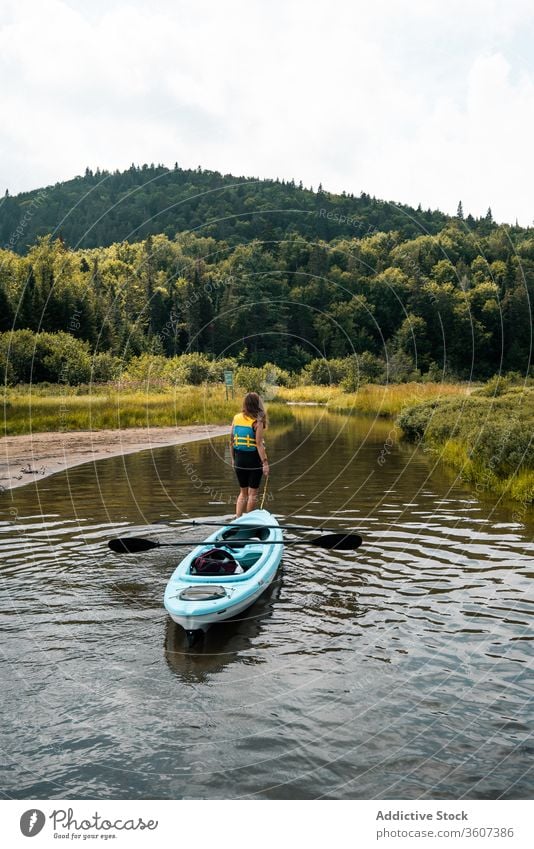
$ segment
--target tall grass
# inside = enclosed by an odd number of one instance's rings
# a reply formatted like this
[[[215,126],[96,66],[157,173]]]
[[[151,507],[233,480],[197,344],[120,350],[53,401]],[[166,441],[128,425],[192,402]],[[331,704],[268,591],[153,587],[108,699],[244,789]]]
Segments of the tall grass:
[[[406,438],[422,441],[426,447],[442,460],[460,472],[461,477],[479,489],[507,495],[526,504],[534,502],[534,389],[513,387],[494,398],[482,393],[473,394],[470,398],[433,400],[404,409],[397,420]]]
[[[314,402],[324,404],[332,411],[347,414],[359,414],[386,417],[396,416],[406,407],[420,402],[454,396],[466,396],[470,390],[468,384],[422,383],[388,384],[387,385],[363,384],[357,392],[347,393],[334,386],[303,386],[292,388],[279,387],[275,398],[286,402]]]
[[[4,419],[2,431],[6,435],[46,432],[117,429],[136,427],[155,428],[159,427],[201,424],[229,424],[234,414],[240,407],[240,396],[226,400],[224,387],[209,386],[177,387],[164,392],[119,391],[99,388],[87,394],[74,393],[68,388],[53,386],[35,392],[32,387],[9,389],[4,393]],[[268,404],[270,420],[274,423],[292,420],[292,412],[281,404]]]
[[[325,404],[329,402],[332,398],[341,394],[340,390],[338,386],[325,386],[303,385],[290,388],[282,386],[277,387],[276,392],[275,400],[287,403],[306,403]]]
[[[44,432],[114,429],[136,427],[156,427],[201,424],[227,424],[240,407],[242,392],[236,388],[235,397],[226,399],[224,386],[210,384],[199,386],[159,386],[148,390],[140,385],[132,388],[111,384],[95,386],[39,385],[4,389],[4,418],[2,432],[7,435]],[[293,416],[287,402],[313,402],[325,405],[329,411],[346,414],[362,414],[385,417],[397,416],[405,407],[421,401],[464,395],[469,391],[465,386],[454,384],[413,383],[389,385],[364,385],[357,393],[345,393],[333,386],[301,386],[293,388],[279,387],[276,396],[268,405],[270,419],[274,424],[291,421]]]
[[[345,413],[356,413],[389,417],[397,416],[404,408],[423,401],[439,399],[445,397],[466,395],[470,391],[468,385],[456,384],[430,383],[407,383],[385,385],[365,384],[356,393],[345,393],[332,399],[328,404],[329,409]]]
[[[440,446],[434,443],[431,449],[439,458],[460,473],[461,479],[475,486],[476,490],[492,492],[521,502],[526,505],[534,503],[534,469],[525,468],[521,466],[510,474],[497,475],[492,467],[480,458],[473,455],[472,447],[468,443],[457,440],[448,440]]]

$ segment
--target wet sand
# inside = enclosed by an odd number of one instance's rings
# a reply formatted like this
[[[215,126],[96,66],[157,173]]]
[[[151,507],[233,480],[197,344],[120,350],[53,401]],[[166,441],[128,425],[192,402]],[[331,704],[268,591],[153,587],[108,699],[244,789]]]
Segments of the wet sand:
[[[41,433],[0,438],[0,492],[15,488],[74,466],[107,458],[165,446],[181,444],[223,435],[229,433],[230,427],[223,425],[193,425],[184,427],[138,428],[111,430]]]

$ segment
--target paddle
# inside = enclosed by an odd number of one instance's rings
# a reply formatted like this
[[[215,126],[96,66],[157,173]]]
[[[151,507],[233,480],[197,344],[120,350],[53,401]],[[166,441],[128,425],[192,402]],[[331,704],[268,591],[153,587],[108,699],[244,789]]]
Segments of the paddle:
[[[206,542],[197,540],[193,541],[183,541],[168,543],[162,543],[144,538],[132,537],[111,539],[108,543],[109,548],[116,553],[137,553],[161,547],[190,546],[202,546],[236,548],[251,545],[310,545],[331,550],[356,550],[362,543],[362,537],[356,534],[338,533],[310,539],[285,542],[281,540],[275,541],[240,540],[236,539]]]
[[[339,529],[333,529],[321,527],[315,527],[295,525],[276,525],[271,526],[248,523],[217,522],[211,521],[185,520],[178,520],[172,524],[180,524],[204,526],[209,526],[239,528],[264,527],[268,529],[273,529],[280,528],[280,529],[313,531],[318,532],[339,533]]]

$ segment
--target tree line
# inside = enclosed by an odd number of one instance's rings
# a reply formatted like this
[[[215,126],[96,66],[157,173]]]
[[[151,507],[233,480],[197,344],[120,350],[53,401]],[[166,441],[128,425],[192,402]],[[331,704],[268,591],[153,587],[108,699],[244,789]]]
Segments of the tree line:
[[[398,231],[378,232],[364,237],[314,241],[293,233],[282,240],[233,245],[215,238],[182,233],[171,239],[162,233],[135,243],[123,242],[91,249],[69,249],[61,239],[43,236],[22,256],[11,250],[0,250],[0,330],[9,337],[13,330],[48,334],[42,343],[50,346],[55,333],[67,360],[75,340],[88,354],[108,356],[98,360],[98,375],[113,373],[110,356],[125,362],[145,354],[173,357],[194,351],[213,359],[230,358],[256,368],[269,362],[296,373],[315,361],[352,358],[377,379],[401,380],[427,376],[484,379],[501,370],[526,373],[530,365],[534,268],[534,238],[528,230],[494,227],[486,236],[473,235],[461,220],[452,220],[434,234],[405,239]],[[12,383],[18,370],[4,372]],[[33,344],[25,337],[26,350]]]

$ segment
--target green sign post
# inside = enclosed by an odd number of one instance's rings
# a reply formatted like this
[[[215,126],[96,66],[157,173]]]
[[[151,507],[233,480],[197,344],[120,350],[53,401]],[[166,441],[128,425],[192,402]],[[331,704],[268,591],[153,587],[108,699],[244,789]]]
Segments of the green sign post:
[[[230,387],[231,391],[232,398],[234,397],[234,393],[233,372],[231,371],[224,371],[224,379],[226,394],[226,400],[228,400],[228,390]]]

